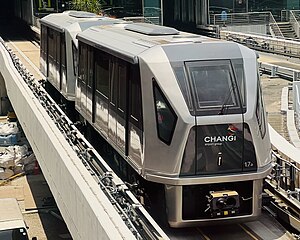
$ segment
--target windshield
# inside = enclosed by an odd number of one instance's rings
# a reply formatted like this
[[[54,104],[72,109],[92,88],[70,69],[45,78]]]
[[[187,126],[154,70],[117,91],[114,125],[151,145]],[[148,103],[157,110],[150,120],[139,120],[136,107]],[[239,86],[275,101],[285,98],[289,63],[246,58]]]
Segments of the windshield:
[[[28,236],[25,228],[18,228],[14,229],[4,230],[0,231],[0,239],[3,240],[28,240]]]
[[[244,80],[243,65],[241,62],[226,60],[214,60],[210,61],[199,61],[187,62],[183,65],[177,64],[173,64],[174,72],[184,97],[191,112],[194,115],[204,115],[231,114],[244,112],[245,108]]]

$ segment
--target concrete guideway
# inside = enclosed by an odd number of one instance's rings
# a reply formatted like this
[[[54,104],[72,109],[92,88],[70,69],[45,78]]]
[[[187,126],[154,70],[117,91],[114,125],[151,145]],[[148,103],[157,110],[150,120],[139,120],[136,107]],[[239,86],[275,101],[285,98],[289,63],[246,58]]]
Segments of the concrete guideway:
[[[107,239],[136,239],[132,232],[130,231],[90,174],[82,163],[49,116],[18,73],[13,64],[8,53],[1,43],[0,50],[0,71],[4,77],[8,94],[17,115],[24,131],[35,153],[45,177],[61,212],[74,239]]]

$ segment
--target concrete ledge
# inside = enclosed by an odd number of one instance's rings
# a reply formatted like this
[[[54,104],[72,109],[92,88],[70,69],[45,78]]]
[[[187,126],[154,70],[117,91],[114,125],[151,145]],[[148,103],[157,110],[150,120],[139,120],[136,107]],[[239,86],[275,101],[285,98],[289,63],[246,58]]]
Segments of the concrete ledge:
[[[274,130],[270,124],[268,124],[271,142],[274,147],[280,152],[286,156],[292,161],[296,162],[296,163],[300,164],[300,149],[297,148],[291,144],[284,138],[278,133]]]

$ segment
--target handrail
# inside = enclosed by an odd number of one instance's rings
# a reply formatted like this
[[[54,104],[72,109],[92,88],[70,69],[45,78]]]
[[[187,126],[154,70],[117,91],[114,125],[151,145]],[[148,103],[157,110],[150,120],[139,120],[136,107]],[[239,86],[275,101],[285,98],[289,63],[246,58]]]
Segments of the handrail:
[[[290,12],[289,10],[281,10],[281,22],[283,22],[288,21]]]
[[[278,36],[284,37],[273,15],[270,11],[266,11],[268,12],[258,12],[238,13],[234,13],[228,14],[225,12],[220,13],[222,14],[214,14],[210,15],[210,24],[215,25],[221,25],[225,26],[230,25],[236,25],[263,24],[272,26],[273,28],[274,33],[276,32]]]
[[[297,18],[297,15],[300,20],[300,11],[298,10],[291,10],[289,16],[289,20],[293,27],[295,31],[298,38],[300,38],[300,25]]]
[[[274,17],[273,16],[273,15],[270,11],[270,26],[272,26],[271,29],[274,31],[274,30],[278,33],[279,33],[280,38],[281,37],[285,37],[284,36]],[[274,33],[275,35],[276,37],[276,34]],[[273,30],[272,28],[273,27]]]
[[[149,17],[138,16],[134,17],[123,17],[123,20],[127,21],[138,22],[149,23],[157,25],[158,25],[162,24],[160,22],[160,17]]]
[[[220,33],[220,37],[221,39],[233,41],[244,44],[251,48],[267,52],[277,53],[291,57],[291,56],[298,57],[299,57],[300,49],[300,41],[296,39],[291,39],[293,40],[282,38],[275,38],[271,36],[263,36],[252,34],[248,34],[244,33],[236,32],[221,30]]]

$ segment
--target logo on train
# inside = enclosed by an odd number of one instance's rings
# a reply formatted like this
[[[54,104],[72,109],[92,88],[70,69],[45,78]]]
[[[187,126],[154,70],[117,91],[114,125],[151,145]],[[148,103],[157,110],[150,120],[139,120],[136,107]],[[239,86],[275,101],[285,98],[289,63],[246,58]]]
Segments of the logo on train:
[[[238,139],[237,138],[235,135],[231,135],[229,136],[205,136],[204,138],[205,146],[218,145],[222,145],[223,142],[234,142]]]

